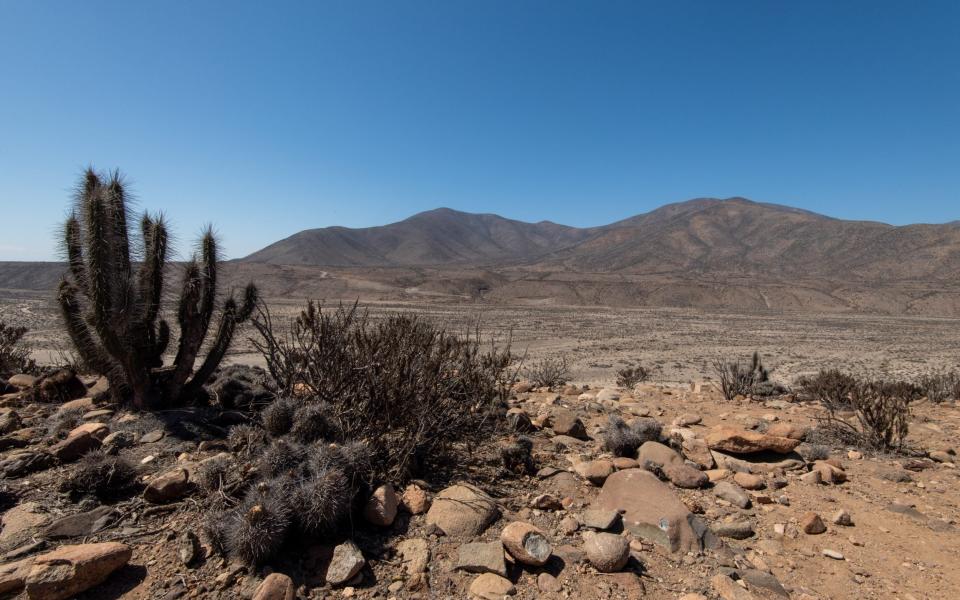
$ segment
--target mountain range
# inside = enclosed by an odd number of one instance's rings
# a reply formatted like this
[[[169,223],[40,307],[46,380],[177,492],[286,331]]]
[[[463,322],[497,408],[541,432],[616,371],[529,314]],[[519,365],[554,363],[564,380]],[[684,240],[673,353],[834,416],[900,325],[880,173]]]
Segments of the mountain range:
[[[950,280],[960,276],[960,222],[895,226],[878,222],[842,220],[791,207],[757,202],[738,197],[725,199],[702,198],[669,205],[604,226],[583,229],[546,221],[527,223],[489,214],[472,214],[444,208],[423,212],[397,223],[367,228],[330,227],[304,230],[241,259],[249,263],[337,267],[426,267],[517,268],[588,273],[706,276],[724,273],[750,277],[871,281]]]

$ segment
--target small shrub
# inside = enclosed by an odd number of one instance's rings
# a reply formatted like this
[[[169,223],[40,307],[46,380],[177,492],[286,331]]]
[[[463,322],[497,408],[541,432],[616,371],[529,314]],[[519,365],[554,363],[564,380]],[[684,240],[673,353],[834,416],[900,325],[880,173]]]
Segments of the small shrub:
[[[826,407],[831,407],[835,410],[850,407],[850,396],[858,383],[856,378],[837,369],[821,370],[816,375],[800,377],[797,381],[797,390],[801,399],[818,401]]]
[[[501,462],[504,468],[511,473],[520,474],[533,474],[536,470],[531,453],[533,446],[533,442],[529,437],[523,436],[519,436],[514,440],[508,442],[501,446],[500,451]]]
[[[124,497],[130,494],[136,486],[137,470],[127,461],[120,457],[110,455],[98,450],[86,453],[78,462],[76,468],[63,483],[61,487],[73,497],[94,496],[101,500],[110,500]]]
[[[727,400],[731,400],[739,395],[746,396],[753,394],[755,389],[759,389],[758,386],[769,381],[769,370],[764,367],[758,352],[754,352],[749,365],[744,365],[738,360],[734,362],[728,362],[718,358],[714,363],[714,370],[720,380],[722,392]]]
[[[919,387],[923,389],[924,394],[929,401],[938,404],[947,401],[957,401],[960,397],[960,373],[953,371],[942,371],[923,375],[918,382]]]
[[[819,429],[841,443],[862,448],[884,451],[903,449],[909,431],[910,403],[920,397],[923,391],[918,387],[907,382],[878,380],[876,381],[858,381],[849,394],[850,406],[854,413],[856,421],[852,422],[838,416],[838,407],[824,404],[825,411],[820,417]]]
[[[554,357],[548,357],[537,360],[524,369],[525,377],[536,387],[558,388],[566,384],[570,377],[570,371],[568,361],[566,355],[561,355]]]
[[[22,343],[22,339],[29,330],[25,327],[19,327],[9,326],[0,320],[0,377],[8,376],[21,373],[35,374],[37,370],[36,363],[30,357],[30,349]]]
[[[637,366],[625,367],[618,370],[616,382],[617,386],[624,388],[633,389],[636,385],[649,379],[650,373],[648,369],[638,364]]]

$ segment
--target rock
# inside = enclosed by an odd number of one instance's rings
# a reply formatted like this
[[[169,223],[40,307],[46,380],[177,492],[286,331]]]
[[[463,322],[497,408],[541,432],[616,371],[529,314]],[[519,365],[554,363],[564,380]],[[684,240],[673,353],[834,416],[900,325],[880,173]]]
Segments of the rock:
[[[813,466],[811,472],[818,472],[822,483],[838,484],[845,482],[847,478],[846,474],[844,470],[825,461],[816,461]]]
[[[702,487],[708,483],[709,479],[705,473],[686,464],[680,455],[668,447],[657,442],[649,441],[642,444],[638,452],[638,461],[642,467],[648,470],[660,470],[675,486],[689,489]]]
[[[822,483],[822,477],[820,471],[811,471],[804,474],[799,477],[799,478],[803,483],[811,485],[818,485]]]
[[[748,520],[740,520],[727,523],[717,523],[712,527],[712,531],[720,537],[742,540],[754,536],[754,531],[752,523]]]
[[[768,427],[765,433],[770,436],[780,437],[803,441],[807,433],[807,428],[798,425],[782,422],[772,424]]]
[[[187,495],[191,490],[192,486],[189,480],[189,474],[187,470],[183,468],[175,468],[160,475],[152,479],[144,491],[144,499],[155,504],[160,504],[175,501]]]
[[[329,564],[325,578],[328,583],[334,586],[344,585],[354,578],[360,571],[366,563],[361,551],[351,539],[338,545],[334,549],[330,564]]]
[[[711,587],[716,594],[723,600],[753,600],[753,596],[745,589],[741,587],[730,577],[724,574],[719,574],[710,579]]]
[[[391,526],[397,514],[398,504],[398,500],[394,489],[391,485],[387,484],[376,488],[364,507],[364,518],[371,524],[382,527],[386,527]]]
[[[822,550],[822,555],[829,558],[836,560],[846,560],[843,554],[834,550],[827,549]]]
[[[397,551],[402,557],[404,565],[408,575],[415,575],[426,572],[430,557],[429,545],[426,539],[419,538],[412,538],[403,540],[397,544]]]
[[[734,474],[734,480],[738,485],[746,490],[760,490],[765,488],[766,484],[764,478],[758,475],[739,472]]]
[[[470,537],[481,534],[500,515],[494,500],[480,489],[468,484],[458,484],[442,490],[435,498],[426,515],[426,523],[438,526],[447,536],[460,537]]]
[[[147,444],[159,442],[161,440],[165,437],[165,432],[161,429],[157,429],[146,433],[142,435],[139,439],[139,443],[143,444]]]
[[[586,430],[581,420],[573,412],[566,409],[555,409],[550,420],[551,427],[555,435],[564,435],[579,439],[587,439]]]
[[[37,378],[31,375],[25,374],[15,374],[7,379],[8,384],[21,389],[26,389],[31,387],[37,382]]]
[[[200,543],[198,538],[193,532],[188,530],[183,532],[177,539],[177,548],[178,554],[181,564],[185,565],[189,565],[195,561],[200,555]]]
[[[567,514],[560,522],[558,526],[560,532],[566,535],[570,535],[576,532],[580,526],[580,522],[575,518]]]
[[[707,529],[704,523],[692,514],[669,486],[647,471],[639,469],[618,471],[607,478],[592,508],[620,511],[624,527],[636,535],[650,542],[655,543],[673,552],[699,552],[703,545],[703,536]]]
[[[546,572],[541,572],[537,577],[537,587],[540,592],[546,594],[556,594],[562,591],[562,586],[557,578]]]
[[[584,536],[584,549],[590,562],[598,571],[608,573],[617,572],[625,567],[629,558],[629,543],[624,537],[615,534],[586,532]]]
[[[63,462],[71,462],[76,460],[85,454],[93,450],[100,448],[102,444],[100,440],[96,437],[87,432],[83,432],[76,435],[71,435],[50,447],[48,452]]]
[[[79,379],[74,371],[67,369],[61,369],[44,377],[35,383],[33,387],[33,397],[37,401],[50,403],[54,402],[61,403],[81,398],[87,394],[87,388]]]
[[[102,423],[94,422],[87,422],[76,427],[67,435],[70,437],[86,433],[96,438],[102,442],[109,434],[110,430],[108,426]]]
[[[849,526],[853,526],[852,518],[849,512],[843,509],[840,509],[835,513],[831,519],[832,522],[837,525],[849,527]]]
[[[0,565],[0,594],[6,596],[21,591],[25,585],[25,581],[34,563],[34,556],[20,560]]]
[[[595,486],[602,486],[607,477],[614,473],[614,468],[611,461],[604,459],[580,462],[574,466],[574,470],[582,477]]]
[[[294,600],[296,596],[296,589],[290,577],[284,574],[275,572],[268,575],[259,585],[253,595],[252,600]]]
[[[691,438],[683,440],[681,447],[686,458],[695,463],[705,470],[712,469],[715,465],[714,457],[705,441],[699,438]]]
[[[101,530],[110,524],[117,516],[116,510],[108,506],[101,506],[93,510],[63,517],[55,521],[45,528],[43,536],[48,539],[58,539],[91,535]]]
[[[533,431],[535,429],[529,415],[521,408],[514,407],[508,410],[506,415],[507,423],[512,430],[519,433],[525,433]]]
[[[504,577],[508,576],[504,554],[504,548],[501,542],[477,542],[464,544],[459,547],[456,569],[474,573],[493,573]]]
[[[6,478],[14,478],[52,467],[56,461],[53,455],[47,453],[24,449],[26,450],[18,450],[10,453],[0,461],[0,472]]]
[[[750,497],[744,490],[734,483],[727,481],[722,481],[715,484],[713,491],[716,496],[742,509],[750,508],[751,503]]]
[[[513,595],[516,590],[512,583],[507,579],[501,576],[491,573],[485,573],[478,576],[471,584],[469,588],[469,593],[470,597],[480,600],[502,600],[504,596]]]
[[[551,555],[552,549],[550,542],[542,531],[531,524],[519,521],[515,521],[507,525],[501,533],[500,539],[506,549],[518,562],[529,565],[538,566],[544,565]]]
[[[737,571],[738,575],[747,583],[749,588],[755,593],[752,595],[760,595],[761,597],[768,598],[772,595],[780,598],[789,599],[790,595],[775,576],[768,572],[757,569],[745,568]]]
[[[702,419],[700,415],[690,413],[686,413],[679,416],[673,421],[673,425],[677,427],[689,427],[689,426],[701,423]]]
[[[136,440],[135,436],[132,432],[122,431],[118,431],[108,434],[102,441],[104,448],[114,448],[118,449],[127,448],[133,446]]]
[[[87,412],[81,417],[85,421],[95,421],[99,419],[111,417],[114,413],[114,411],[110,409],[98,409]]]
[[[63,403],[58,408],[55,414],[62,414],[69,411],[78,410],[86,412],[96,409],[96,406],[92,397],[85,397]]]
[[[592,508],[584,512],[580,520],[584,526],[594,529],[603,530],[608,530],[617,525],[620,520],[620,514],[615,510]]]
[[[427,492],[415,484],[409,484],[404,490],[400,500],[400,506],[411,514],[416,515],[425,513],[430,507],[431,503]]]
[[[551,494],[540,494],[531,499],[530,506],[539,510],[554,511],[564,509],[561,501]]]
[[[605,388],[596,393],[595,397],[596,401],[601,403],[618,401],[622,398],[620,392],[614,389]]]
[[[5,435],[22,428],[23,426],[22,420],[17,412],[12,410],[8,410],[0,413],[0,435]]]
[[[30,537],[33,530],[47,525],[50,521],[49,515],[42,511],[41,506],[35,502],[24,502],[6,511],[0,518],[2,525],[2,531],[0,531],[0,543],[11,543],[21,538]]]
[[[712,469],[704,472],[708,475],[708,479],[711,483],[715,483],[724,479],[729,478],[732,474],[731,470],[725,469]]]
[[[826,526],[818,514],[811,511],[804,514],[800,521],[801,528],[806,534],[813,535],[817,535],[826,532]]]
[[[705,440],[710,449],[723,451],[738,454],[746,454],[767,451],[771,451],[782,454],[791,453],[801,441],[788,438],[768,435],[753,431],[740,430],[730,427],[719,427],[708,433]]]
[[[634,459],[627,457],[615,457],[610,460],[616,470],[622,470],[634,468],[638,468],[640,466],[638,462]]]
[[[59,600],[69,598],[103,582],[115,571],[128,563],[132,555],[132,549],[127,545],[116,542],[97,543],[62,546],[51,552],[36,557],[29,573],[25,580],[26,593],[30,599]]]

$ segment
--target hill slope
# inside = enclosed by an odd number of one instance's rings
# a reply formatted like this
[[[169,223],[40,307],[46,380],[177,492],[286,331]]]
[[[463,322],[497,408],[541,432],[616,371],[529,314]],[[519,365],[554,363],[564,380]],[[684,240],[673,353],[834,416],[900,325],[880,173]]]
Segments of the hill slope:
[[[306,230],[271,245],[242,260],[259,263],[350,267],[455,265],[470,266],[524,265],[528,268],[602,273],[715,275],[732,273],[767,278],[811,278],[876,280],[950,279],[960,275],[960,226],[956,224],[895,226],[874,222],[840,220],[794,208],[734,198],[728,199],[697,199],[667,206],[599,228],[573,228],[548,222],[526,223],[491,215],[479,215],[443,209],[426,212],[394,224],[362,229],[335,227]]]

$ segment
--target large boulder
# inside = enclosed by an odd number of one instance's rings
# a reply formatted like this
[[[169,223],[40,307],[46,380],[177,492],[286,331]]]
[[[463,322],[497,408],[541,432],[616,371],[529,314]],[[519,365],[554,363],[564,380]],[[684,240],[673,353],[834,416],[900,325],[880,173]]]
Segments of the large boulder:
[[[597,508],[620,511],[624,527],[639,537],[675,552],[699,552],[704,546],[704,537],[708,532],[705,523],[691,513],[671,488],[650,472],[640,469],[629,469],[614,473],[607,478],[593,507]]]
[[[481,533],[499,517],[499,511],[494,500],[480,489],[468,484],[458,484],[447,488],[438,493],[426,515],[427,523],[437,526],[447,535],[453,537],[471,537]]]
[[[572,437],[578,439],[587,439],[587,435],[585,427],[583,423],[577,415],[571,411],[563,408],[559,408],[553,411],[549,423],[555,435],[562,435]]]
[[[718,427],[707,434],[705,441],[710,449],[739,454],[746,454],[769,451],[785,454],[792,452],[801,442],[795,439],[770,435],[753,431],[742,430],[731,427]]]

